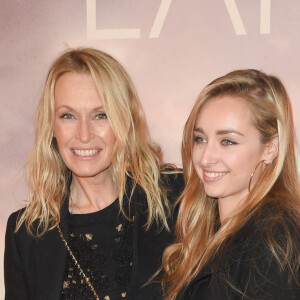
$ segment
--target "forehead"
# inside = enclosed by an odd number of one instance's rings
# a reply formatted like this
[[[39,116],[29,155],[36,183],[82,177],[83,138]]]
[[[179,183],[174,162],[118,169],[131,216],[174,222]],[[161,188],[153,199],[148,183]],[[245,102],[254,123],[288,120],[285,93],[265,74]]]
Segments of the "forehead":
[[[62,105],[66,104],[67,105],[74,104],[80,102],[96,102],[101,103],[96,86],[91,75],[85,74],[81,74],[69,72],[61,76],[57,81],[55,86],[54,95],[56,105]]]
[[[222,97],[213,98],[207,101],[201,108],[197,117],[195,127],[204,127],[221,130],[221,129],[228,128],[239,130],[245,129],[246,130],[250,127],[254,127],[251,122],[252,118],[252,113],[246,100],[245,99],[229,96],[220,96]]]
[[[66,89],[66,93],[70,90],[72,91],[76,89],[77,91],[89,89],[91,90],[96,89],[96,88],[95,84],[91,75],[87,74],[81,74],[73,72],[68,72],[64,74],[56,81],[55,87],[55,91],[56,93],[61,91],[62,89]]]

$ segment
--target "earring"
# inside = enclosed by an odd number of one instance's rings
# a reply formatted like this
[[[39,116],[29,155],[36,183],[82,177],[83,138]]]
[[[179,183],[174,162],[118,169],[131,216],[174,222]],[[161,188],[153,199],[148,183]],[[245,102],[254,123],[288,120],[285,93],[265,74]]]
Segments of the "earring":
[[[248,188],[249,193],[251,188],[251,183],[256,170],[257,170],[257,169],[261,163],[262,163],[266,160],[261,160],[256,166],[254,170],[250,176],[250,178]]]

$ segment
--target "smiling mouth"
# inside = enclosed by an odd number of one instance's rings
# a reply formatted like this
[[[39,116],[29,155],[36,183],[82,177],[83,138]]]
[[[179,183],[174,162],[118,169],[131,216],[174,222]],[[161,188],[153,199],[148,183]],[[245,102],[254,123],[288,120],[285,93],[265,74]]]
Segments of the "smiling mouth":
[[[203,171],[204,176],[204,180],[210,182],[211,182],[219,180],[225,176],[228,172],[215,172]]]
[[[210,172],[204,171],[205,176],[206,176],[210,178],[215,178],[220,177],[226,174],[226,172]]]
[[[72,151],[76,154],[74,155],[81,156],[85,156],[83,157],[91,156],[95,155],[101,151],[99,150],[94,149],[84,150],[79,150],[75,149]]]

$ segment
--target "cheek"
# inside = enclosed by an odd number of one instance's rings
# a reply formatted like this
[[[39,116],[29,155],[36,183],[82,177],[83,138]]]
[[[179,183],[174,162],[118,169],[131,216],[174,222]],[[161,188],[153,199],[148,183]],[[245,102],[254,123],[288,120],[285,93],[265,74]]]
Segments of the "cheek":
[[[226,164],[233,170],[235,175],[241,178],[246,176],[247,180],[253,171],[257,163],[259,162],[260,158],[258,154],[255,155],[255,151],[244,151],[246,152],[230,156],[226,158]]]
[[[58,145],[58,146],[62,146],[63,144],[69,140],[70,136],[72,136],[73,132],[72,134],[73,130],[70,128],[65,126],[61,126],[56,124],[54,127],[54,137],[56,138]]]
[[[201,151],[200,147],[194,146],[192,150],[192,161],[195,166],[196,166],[200,163],[202,156],[202,149]]]
[[[56,140],[59,150],[60,150],[62,143],[64,139],[65,133],[64,135],[62,128],[61,130],[60,126],[56,125],[54,127],[54,136]]]
[[[55,121],[53,129],[53,135],[56,139],[59,134],[59,130],[60,131],[59,127]]]
[[[202,179],[203,175],[203,172],[201,167],[200,166],[201,159],[202,157],[202,153],[201,149],[198,149],[201,147],[194,147],[192,151],[192,162],[195,170],[199,178]]]
[[[105,143],[107,147],[114,147],[114,146],[116,142],[116,138],[114,133],[111,127],[109,126],[110,127],[102,128],[98,135]]]

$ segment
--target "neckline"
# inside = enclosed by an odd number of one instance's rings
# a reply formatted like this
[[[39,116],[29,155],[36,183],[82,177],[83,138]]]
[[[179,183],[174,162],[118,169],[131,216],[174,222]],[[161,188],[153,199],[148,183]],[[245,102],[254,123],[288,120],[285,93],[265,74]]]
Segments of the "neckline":
[[[84,224],[92,224],[99,221],[99,220],[104,221],[111,220],[111,218],[114,218],[118,216],[121,212],[119,204],[118,197],[116,200],[106,207],[98,211],[84,214],[73,214],[68,210],[67,215],[68,213],[68,217],[70,224],[79,224],[77,223]]]
[[[92,217],[92,216],[97,214],[101,212],[105,212],[111,210],[113,206],[114,207],[118,207],[119,209],[119,202],[117,197],[111,204],[110,204],[102,209],[99,210],[94,212],[86,213],[71,213],[69,209],[69,207],[67,211],[68,215],[75,216],[88,216]],[[69,200],[68,201],[69,203]]]

